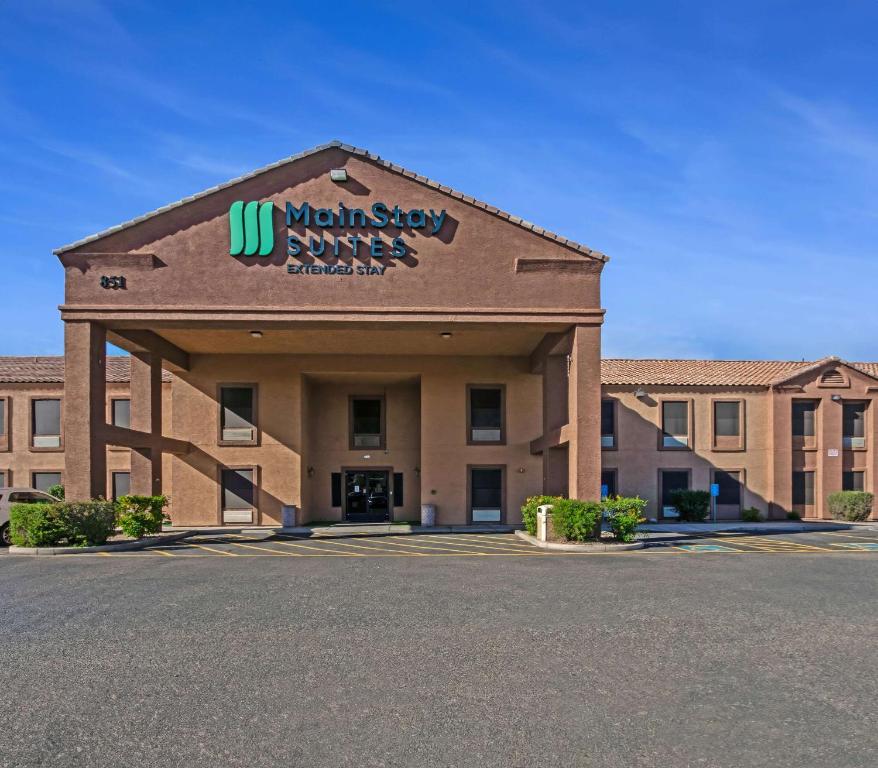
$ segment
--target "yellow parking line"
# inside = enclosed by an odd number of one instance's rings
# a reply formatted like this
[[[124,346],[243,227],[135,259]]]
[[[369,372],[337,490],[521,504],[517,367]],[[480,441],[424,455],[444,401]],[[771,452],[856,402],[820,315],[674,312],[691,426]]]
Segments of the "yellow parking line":
[[[831,551],[824,547],[782,539],[774,539],[762,536],[749,537],[757,542],[761,542],[769,546],[777,546],[786,547],[792,549],[800,549],[810,551]]]
[[[430,534],[430,538],[435,538],[464,541],[470,541],[482,544],[488,544],[498,546],[508,547],[519,546],[530,547],[531,545],[518,537],[501,539],[487,535],[483,536],[478,535],[456,534]]]
[[[815,533],[821,535],[839,536],[840,537],[852,539],[860,541],[864,541],[865,537],[856,533],[853,531],[814,531],[808,533]],[[871,532],[871,534],[875,535],[877,531],[865,531],[867,538]]]
[[[489,543],[481,542],[476,543],[472,541],[456,539],[454,534],[446,535],[431,535],[426,539],[439,539],[451,546],[486,549],[491,550],[513,552],[531,552],[535,549],[530,545],[525,544],[521,545],[497,545]]]
[[[187,542],[187,545],[193,547],[210,552],[228,556],[238,556],[238,554],[236,553],[218,549],[204,545],[191,542]]]
[[[156,554],[162,555],[166,557],[174,557],[175,555],[169,552],[160,549],[150,548],[149,547],[149,551]]]
[[[324,543],[370,551],[378,553],[382,552],[396,555],[419,556],[424,556],[424,553],[417,552],[415,553],[401,553],[395,550],[389,549],[381,549],[380,547],[372,545],[368,546],[361,544],[355,544],[347,542],[338,541],[333,539],[328,539]],[[289,542],[281,541],[278,543],[287,543]],[[360,553],[351,553],[354,554],[362,554]],[[291,546],[295,546],[294,544],[290,544]]]
[[[462,551],[458,549],[454,549],[446,546],[433,546],[431,547],[415,544],[392,541],[385,538],[381,542],[386,545],[398,546],[407,548],[422,549],[430,551],[437,551],[454,552],[460,554]],[[473,554],[483,554],[481,553],[470,553]]]
[[[277,539],[273,543],[281,544],[285,546],[315,550],[324,554],[333,554],[331,551],[322,546],[316,546],[298,543],[281,539]],[[343,555],[354,556],[364,556],[360,553],[354,552],[348,553],[347,552]]]
[[[241,542],[229,542],[230,545],[240,547],[261,551],[268,552],[274,555],[280,556],[302,557],[307,556],[300,553],[288,552],[281,551],[265,547],[261,547],[256,545],[240,543]]]

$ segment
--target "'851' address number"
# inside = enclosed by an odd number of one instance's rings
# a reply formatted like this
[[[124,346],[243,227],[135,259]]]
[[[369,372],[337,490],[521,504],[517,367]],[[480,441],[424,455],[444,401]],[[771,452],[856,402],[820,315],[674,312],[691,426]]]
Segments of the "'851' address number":
[[[105,276],[100,277],[100,287],[107,289],[126,289],[126,278],[123,276]]]

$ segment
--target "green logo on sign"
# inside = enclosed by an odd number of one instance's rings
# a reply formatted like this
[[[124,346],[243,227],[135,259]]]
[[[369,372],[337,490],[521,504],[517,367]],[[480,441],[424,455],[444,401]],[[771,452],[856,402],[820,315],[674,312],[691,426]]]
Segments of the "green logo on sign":
[[[249,202],[237,201],[230,206],[229,215],[230,239],[230,255],[261,256],[266,256],[270,254],[274,245],[273,216],[274,206],[272,201],[261,203],[254,201]]]

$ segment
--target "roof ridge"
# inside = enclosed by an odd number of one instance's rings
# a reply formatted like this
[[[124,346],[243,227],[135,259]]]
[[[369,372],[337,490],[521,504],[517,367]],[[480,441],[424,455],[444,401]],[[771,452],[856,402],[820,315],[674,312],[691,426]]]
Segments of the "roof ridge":
[[[275,169],[332,148],[338,148],[350,154],[367,158],[385,168],[489,213],[543,237],[590,257],[605,263],[609,261],[609,257],[578,242],[569,239],[441,183],[390,162],[365,149],[333,140],[259,168],[247,173],[141,215],[134,218],[53,250],[56,256],[129,228],[158,215],[203,198]]]

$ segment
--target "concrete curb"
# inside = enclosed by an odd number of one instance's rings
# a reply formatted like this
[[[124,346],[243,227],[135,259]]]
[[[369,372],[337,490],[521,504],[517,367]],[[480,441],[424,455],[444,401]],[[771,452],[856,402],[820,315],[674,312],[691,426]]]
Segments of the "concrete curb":
[[[638,527],[638,532],[652,534],[674,534],[682,536],[697,534],[736,533],[763,534],[796,533],[822,531],[836,531],[849,529],[850,524],[842,522],[812,523],[791,523],[778,521],[777,523],[727,524],[729,525],[708,523],[698,524],[646,524]]]
[[[645,542],[641,541],[626,543],[611,544],[599,543],[589,543],[583,544],[542,541],[522,530],[516,530],[514,535],[537,547],[545,549],[575,552],[619,552],[642,549],[645,547]]]
[[[301,526],[286,528],[240,528],[241,534],[284,534],[306,536],[318,538],[383,536],[392,535],[419,535],[461,533],[511,533],[517,530],[518,526],[508,525],[479,525],[445,526],[393,525],[370,525],[366,526],[345,525],[341,526]]]
[[[40,548],[11,546],[7,549],[10,555],[40,556],[78,554],[88,554],[104,552],[141,550],[152,546],[168,544],[195,535],[196,531],[184,531],[176,533],[167,534],[131,541],[88,547],[38,547]]]

